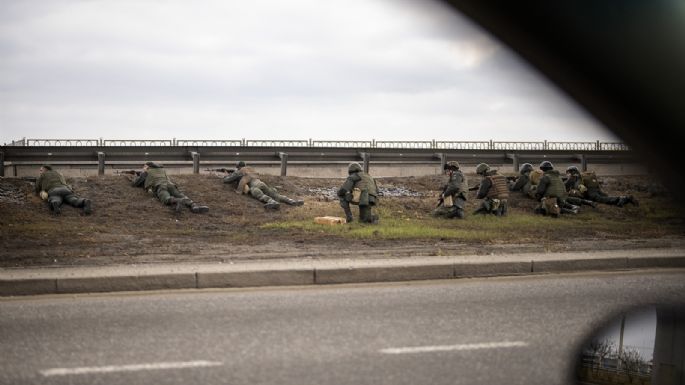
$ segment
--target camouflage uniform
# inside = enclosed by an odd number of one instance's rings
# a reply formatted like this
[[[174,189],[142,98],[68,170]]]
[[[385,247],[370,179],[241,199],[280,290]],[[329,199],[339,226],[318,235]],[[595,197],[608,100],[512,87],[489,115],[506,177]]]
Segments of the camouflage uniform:
[[[624,196],[610,196],[601,191],[598,179],[594,172],[585,172],[581,174],[575,167],[569,167],[567,170],[569,177],[564,185],[571,196],[605,204],[621,207],[628,203],[639,205],[638,201],[632,195]]]
[[[345,213],[347,222],[353,221],[352,210],[351,212],[350,203],[354,204],[359,206],[359,221],[366,223],[377,223],[378,219],[377,215],[373,214],[372,207],[376,205],[378,201],[378,190],[375,180],[369,175],[363,172],[361,166],[357,163],[351,163],[348,168],[349,175],[337,193],[340,200],[340,205],[343,209]],[[355,203],[355,189],[358,189],[359,201]]]
[[[444,187],[441,196],[441,205],[433,211],[433,215],[437,217],[450,218],[464,218],[464,212],[466,201],[466,196],[468,189],[467,179],[459,169],[459,164],[455,161],[450,161],[445,166],[445,170],[448,170],[449,179],[447,184]],[[448,205],[444,202],[447,197],[451,198],[452,204]]]
[[[210,209],[206,206],[202,206],[195,203],[178,189],[168,176],[162,165],[151,162],[146,162],[147,170],[143,171],[138,177],[133,180],[132,185],[135,187],[142,187],[150,193],[155,195],[164,205],[175,205],[175,209],[178,213],[184,205],[189,208],[193,213],[204,213]]]
[[[477,166],[477,173],[483,176],[476,198],[483,199],[481,206],[473,214],[494,214],[497,216],[504,216],[507,214],[509,190],[506,178],[498,174],[496,170],[491,170],[487,164],[482,163]]]
[[[48,165],[41,166],[41,173],[35,183],[35,193],[38,194],[44,191],[47,193],[47,201],[50,209],[55,215],[61,213],[61,207],[64,202],[76,208],[83,208],[85,214],[89,215],[92,211],[90,199],[80,198],[74,194],[70,186],[68,186],[63,176],[59,172],[52,170],[52,167]]]
[[[224,178],[223,182],[229,184],[236,184],[238,193],[249,194],[254,198],[263,203],[265,208],[274,209],[278,209],[280,206],[279,201],[291,205],[300,206],[304,204],[304,200],[295,200],[279,194],[277,190],[269,186],[258,178],[258,174],[250,167],[246,167],[243,162],[239,162],[237,170]]]

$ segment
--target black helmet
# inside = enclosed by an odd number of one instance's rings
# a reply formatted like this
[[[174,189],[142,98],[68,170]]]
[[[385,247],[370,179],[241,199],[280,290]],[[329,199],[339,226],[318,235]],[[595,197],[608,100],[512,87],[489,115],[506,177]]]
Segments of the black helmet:
[[[568,173],[574,175],[579,175],[580,173],[579,169],[575,166],[570,166],[566,169],[566,173]]]
[[[444,166],[444,170],[458,170],[460,166],[458,162],[456,161],[448,161]]]
[[[529,172],[533,170],[533,168],[532,164],[528,163],[524,163],[521,167],[520,170],[520,174],[525,174],[523,173]]]
[[[360,164],[355,162],[354,163],[350,163],[348,167],[348,174],[350,174],[362,171],[362,168]]]
[[[540,164],[539,168],[544,171],[552,170],[554,168],[553,164],[549,161],[544,161]]]
[[[238,161],[236,165],[237,170],[238,169],[242,168],[246,166],[246,163],[243,161]]]

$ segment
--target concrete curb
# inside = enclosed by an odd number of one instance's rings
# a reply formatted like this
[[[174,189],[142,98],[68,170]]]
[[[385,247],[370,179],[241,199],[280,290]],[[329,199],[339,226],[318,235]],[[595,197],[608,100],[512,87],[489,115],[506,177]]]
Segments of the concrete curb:
[[[489,256],[416,257],[409,258],[376,260],[291,260],[247,262],[232,264],[190,264],[52,268],[0,269],[0,296],[156,290],[173,289],[251,287],[357,283],[506,276],[591,271],[612,271],[651,268],[685,268],[685,250],[675,249],[650,249],[646,250],[613,251],[590,253],[521,254]]]

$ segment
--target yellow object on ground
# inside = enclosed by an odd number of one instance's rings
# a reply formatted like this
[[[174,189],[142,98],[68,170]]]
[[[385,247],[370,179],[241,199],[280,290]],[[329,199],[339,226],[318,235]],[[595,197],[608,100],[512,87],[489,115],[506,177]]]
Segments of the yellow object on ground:
[[[317,217],[314,219],[315,223],[329,225],[334,225],[345,224],[346,222],[345,218],[339,217],[329,216],[325,216],[323,217]]]

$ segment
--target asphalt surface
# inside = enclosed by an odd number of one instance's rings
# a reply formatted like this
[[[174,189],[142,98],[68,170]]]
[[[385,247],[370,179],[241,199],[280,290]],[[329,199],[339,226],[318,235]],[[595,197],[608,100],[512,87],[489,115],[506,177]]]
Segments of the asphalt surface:
[[[0,268],[0,296],[152,290],[305,285],[402,281],[559,273],[567,272],[614,271],[650,268],[685,268],[685,248],[676,248],[638,249],[591,252],[563,253],[519,253],[507,254],[392,258],[384,259],[352,258],[328,259],[301,259],[279,258],[231,263],[203,263],[147,264],[81,267]]]
[[[685,269],[658,269],[654,270],[464,279],[414,282],[273,288],[182,290],[133,293],[47,295],[0,298],[0,384],[357,384],[574,384],[572,371],[581,341],[621,311],[647,305],[670,303],[685,304]]]

